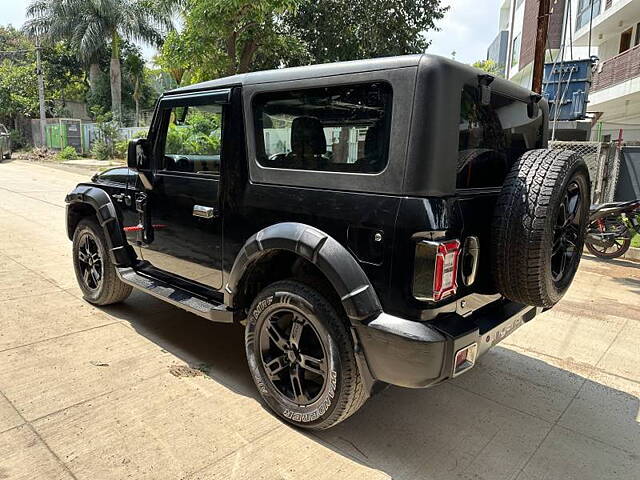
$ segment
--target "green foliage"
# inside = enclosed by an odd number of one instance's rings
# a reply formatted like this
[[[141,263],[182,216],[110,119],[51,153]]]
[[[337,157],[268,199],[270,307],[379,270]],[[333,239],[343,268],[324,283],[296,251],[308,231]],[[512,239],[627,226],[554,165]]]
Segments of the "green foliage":
[[[139,79],[139,95],[138,100],[141,109],[151,109],[158,95],[153,86],[153,79],[149,71],[144,65],[144,61],[140,49],[129,42],[123,42],[120,52],[120,56],[122,64],[122,107],[123,119],[134,120],[136,80]],[[111,84],[109,74],[110,53],[105,49],[101,54],[99,63],[101,71],[97,78],[94,90],[87,95],[87,102],[90,111],[99,110],[108,112],[111,108]],[[137,68],[142,66],[142,72]]]
[[[423,32],[435,29],[435,21],[442,18],[449,7],[441,7],[441,0],[303,0],[296,11],[286,15],[285,22],[289,30],[306,45],[314,63],[321,63],[425,52],[430,43]]]
[[[211,113],[199,111],[194,109],[189,112],[187,124],[182,125],[170,124],[167,134],[166,147],[166,153],[171,154],[196,155],[216,155],[220,153],[220,139],[219,135],[220,129],[219,116]]]
[[[632,239],[631,242],[631,246],[636,248],[640,248],[640,234],[636,234]]]
[[[126,157],[128,149],[129,139],[124,139],[126,140],[119,140],[114,143],[114,156],[117,158],[123,159]]]
[[[167,32],[172,29],[171,15],[178,0],[101,0],[97,1],[75,0],[32,0],[27,9],[27,15],[30,19],[25,24],[24,29],[33,35],[39,35],[51,42],[66,40],[73,46],[78,58],[86,65],[96,64],[104,47],[109,44],[111,54],[110,75],[111,108],[118,122],[121,118],[121,77],[120,51],[123,40],[140,41],[153,45],[160,46]]]
[[[73,146],[67,146],[59,152],[57,153],[56,157],[57,159],[62,161],[69,160],[75,160],[79,158],[79,156],[76,150]]]
[[[443,16],[448,7],[442,7],[438,0],[185,0],[183,31],[169,34],[155,63],[169,73],[177,84],[185,84],[222,76],[263,69],[422,52],[428,47],[429,42],[424,35],[425,31],[436,28],[434,22]]]
[[[170,72],[176,83],[193,82],[200,80],[250,71],[256,68],[255,58],[261,58],[264,66],[266,59],[277,61],[277,57],[288,52],[281,50],[284,41],[290,47],[299,42],[296,38],[288,34],[283,19],[286,14],[295,10],[302,0],[186,0],[182,33],[170,33],[157,60],[158,65]],[[265,65],[274,68],[277,64]]]
[[[488,59],[489,60],[479,60],[472,64],[473,67],[477,68],[486,72],[494,76],[500,77],[504,77],[504,66],[501,65],[492,60]]]
[[[118,124],[113,119],[113,112],[103,112],[98,109],[94,109],[92,112],[96,119],[96,124],[98,131],[98,140],[93,143],[92,150],[92,155],[99,160],[106,160],[114,158],[116,154],[115,145],[119,138],[118,133]]]
[[[102,161],[107,160],[114,158],[114,150],[113,145],[110,146],[106,141],[102,140],[97,140],[93,145],[91,150],[92,156],[98,160]]]
[[[25,34],[10,27],[0,27],[0,51],[20,51],[20,53],[2,56],[0,62],[0,121],[11,125],[16,117],[22,115],[33,118],[39,116],[39,111],[35,51],[35,45]],[[47,113],[53,116],[63,107],[65,100],[83,100],[86,89],[79,66],[67,44],[58,43],[43,49],[42,53]]]

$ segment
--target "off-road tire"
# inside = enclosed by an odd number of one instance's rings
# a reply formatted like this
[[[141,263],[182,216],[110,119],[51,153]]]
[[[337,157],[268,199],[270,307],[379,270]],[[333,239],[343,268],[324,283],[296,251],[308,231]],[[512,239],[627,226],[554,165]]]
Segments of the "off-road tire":
[[[103,306],[121,302],[128,298],[132,291],[132,287],[121,281],[117,274],[108,252],[106,239],[103,230],[94,218],[84,218],[78,224],[74,233],[73,240],[73,257],[74,269],[78,283],[83,293],[83,298],[89,302],[96,305]],[[95,291],[88,288],[82,278],[79,261],[78,251],[80,246],[78,241],[86,230],[95,238],[103,264],[103,274],[100,286]]]
[[[265,402],[276,415],[291,424],[306,429],[320,430],[329,428],[343,421],[358,410],[365,402],[368,397],[357,365],[351,335],[347,327],[348,321],[325,297],[312,287],[293,280],[277,281],[268,286],[257,295],[250,309],[245,332],[245,343],[249,368],[257,388]],[[266,373],[260,346],[259,336],[264,323],[279,309],[292,307],[304,315],[313,325],[324,340],[327,351],[328,366],[330,380],[325,390],[313,404],[306,406],[297,405],[283,395],[269,379]]]
[[[491,248],[493,277],[499,291],[510,300],[540,307],[549,308],[556,304],[567,291],[577,270],[582,252],[588,220],[590,192],[589,173],[584,160],[574,152],[566,150],[548,150],[540,149],[526,152],[515,163],[507,176],[496,204],[492,225],[492,244]],[[578,209],[580,217],[576,242],[577,258],[560,283],[555,284],[551,270],[551,260],[556,222],[568,185],[573,182],[577,183],[581,191],[582,199]]]

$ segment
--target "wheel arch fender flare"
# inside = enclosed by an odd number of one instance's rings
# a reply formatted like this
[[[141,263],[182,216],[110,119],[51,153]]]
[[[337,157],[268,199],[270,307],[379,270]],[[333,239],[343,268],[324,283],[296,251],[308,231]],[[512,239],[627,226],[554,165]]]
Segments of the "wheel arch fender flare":
[[[366,274],[350,252],[335,239],[326,233],[316,228],[302,223],[288,222],[272,225],[258,232],[248,239],[236,257],[224,291],[226,304],[233,307],[236,294],[243,277],[253,264],[271,251],[278,250],[290,251],[314,264],[326,278],[340,298],[344,309],[351,322],[361,321],[381,313],[382,308],[378,297]]]
[[[98,187],[86,185],[79,185],[65,197],[65,201],[67,205],[66,220],[67,236],[72,240],[76,226],[82,217],[86,216],[87,207],[92,209],[100,226],[103,230],[108,243],[109,254],[113,263],[118,267],[131,266],[134,262],[136,257],[132,248],[127,242],[116,208],[107,192]]]

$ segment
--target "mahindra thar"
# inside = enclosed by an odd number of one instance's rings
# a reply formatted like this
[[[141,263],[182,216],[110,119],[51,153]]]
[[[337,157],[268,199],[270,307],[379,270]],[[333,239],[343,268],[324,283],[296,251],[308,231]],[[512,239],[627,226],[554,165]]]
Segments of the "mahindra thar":
[[[569,288],[580,262],[590,198],[590,180],[585,162],[574,152],[548,150],[548,103],[540,95],[471,67],[435,56],[415,55],[256,72],[209,81],[168,91],[158,101],[147,138],[134,140],[129,145],[128,166],[99,173],[67,195],[67,232],[73,243],[73,263],[85,300],[99,306],[124,301],[134,287],[214,322],[236,322],[244,328],[247,363],[261,397],[275,414],[298,427],[325,430],[352,415],[379,386],[428,387],[469,371],[481,355],[544,309],[552,308]]]

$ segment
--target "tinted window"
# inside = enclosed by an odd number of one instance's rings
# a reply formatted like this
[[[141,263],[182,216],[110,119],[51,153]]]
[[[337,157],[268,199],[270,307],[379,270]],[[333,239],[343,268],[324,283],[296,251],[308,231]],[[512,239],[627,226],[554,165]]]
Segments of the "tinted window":
[[[165,141],[164,158],[164,170],[206,174],[219,174],[222,132],[222,106],[218,105],[200,106],[176,107],[171,110],[169,125]]]
[[[501,186],[509,170],[518,157],[527,150],[542,147],[542,113],[538,110],[533,118],[529,118],[529,109],[527,103],[494,93],[491,94],[490,105],[483,105],[480,101],[480,93],[477,88],[465,87],[462,93],[461,109],[459,129],[459,152],[457,170],[457,188],[477,188]]]
[[[264,167],[361,173],[376,173],[382,171],[387,164],[391,113],[391,87],[385,83],[366,84],[263,94],[256,96],[254,107],[258,162]]]

